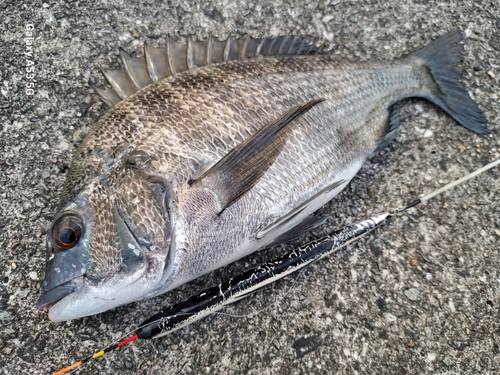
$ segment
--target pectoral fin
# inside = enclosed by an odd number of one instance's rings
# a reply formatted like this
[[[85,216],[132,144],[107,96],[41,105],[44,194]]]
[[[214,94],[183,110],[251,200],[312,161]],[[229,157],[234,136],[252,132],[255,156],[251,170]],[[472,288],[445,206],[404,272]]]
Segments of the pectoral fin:
[[[219,213],[230,206],[249,190],[253,188],[273,163],[283,148],[286,141],[285,130],[292,121],[305,113],[317,104],[324,100],[312,100],[304,104],[296,106],[265,126],[252,136],[234,148],[217,163],[196,180],[190,182],[191,187],[204,187],[210,189],[219,199],[220,209]]]

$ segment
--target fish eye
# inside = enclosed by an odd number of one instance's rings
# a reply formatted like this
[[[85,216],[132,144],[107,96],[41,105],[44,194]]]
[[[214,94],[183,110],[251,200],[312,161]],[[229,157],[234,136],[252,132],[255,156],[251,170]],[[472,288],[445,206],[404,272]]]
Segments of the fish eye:
[[[83,230],[83,223],[82,219],[78,216],[74,214],[68,214],[60,217],[53,225],[51,235],[54,246],[54,250],[57,252],[69,249],[75,246],[81,237]]]

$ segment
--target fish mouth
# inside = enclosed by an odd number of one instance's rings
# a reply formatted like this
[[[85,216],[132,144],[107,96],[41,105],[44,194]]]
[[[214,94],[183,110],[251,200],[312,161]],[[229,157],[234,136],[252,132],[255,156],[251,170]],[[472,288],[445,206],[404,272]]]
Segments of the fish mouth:
[[[83,281],[83,276],[64,283],[50,290],[42,292],[36,303],[38,309],[41,310],[49,309],[64,298],[73,293],[82,285]]]

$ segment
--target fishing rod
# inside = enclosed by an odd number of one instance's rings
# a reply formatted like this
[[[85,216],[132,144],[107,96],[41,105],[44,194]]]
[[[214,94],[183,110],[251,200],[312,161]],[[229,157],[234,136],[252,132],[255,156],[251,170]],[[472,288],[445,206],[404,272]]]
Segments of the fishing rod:
[[[161,312],[144,321],[134,332],[131,336],[115,343],[100,351],[54,373],[53,375],[61,375],[69,372],[92,360],[96,359],[113,350],[121,347],[138,339],[146,339],[157,338],[177,330],[217,311],[228,305],[247,297],[257,290],[292,273],[297,271],[318,260],[334,253],[379,226],[388,219],[432,198],[500,164],[499,159],[412,202],[397,209],[373,216],[333,232],[321,238],[306,244],[274,260],[261,265],[223,282]]]

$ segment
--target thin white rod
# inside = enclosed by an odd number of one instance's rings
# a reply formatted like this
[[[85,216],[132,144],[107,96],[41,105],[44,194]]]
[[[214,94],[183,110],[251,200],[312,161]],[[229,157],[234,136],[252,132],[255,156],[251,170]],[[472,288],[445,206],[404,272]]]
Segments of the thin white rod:
[[[500,159],[494,161],[479,169],[469,174],[442,187],[419,199],[422,202],[427,201],[437,195],[458,185],[470,179],[475,177],[480,174],[500,164]]]

